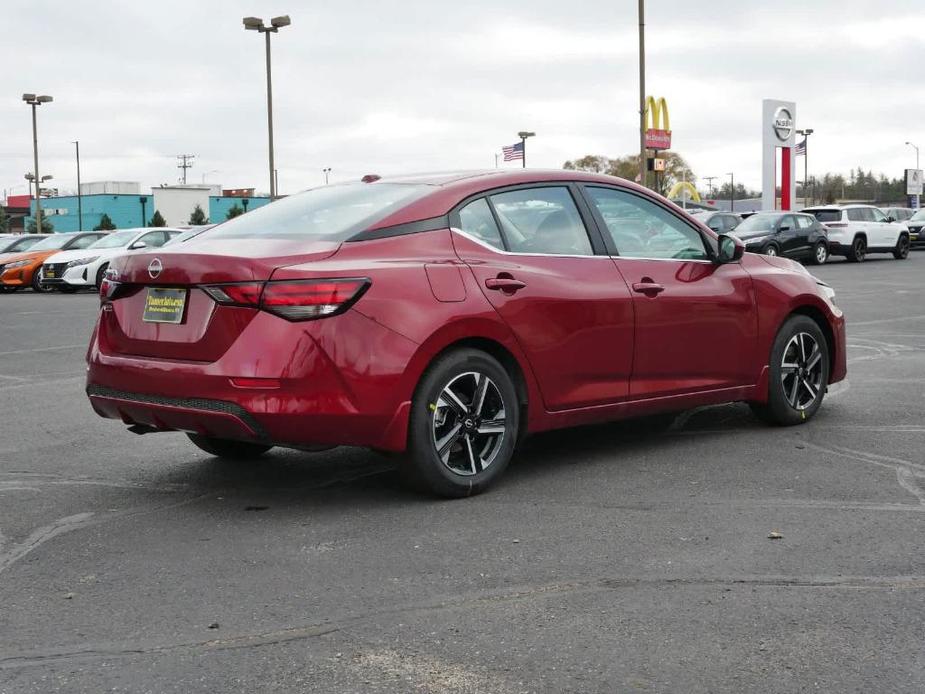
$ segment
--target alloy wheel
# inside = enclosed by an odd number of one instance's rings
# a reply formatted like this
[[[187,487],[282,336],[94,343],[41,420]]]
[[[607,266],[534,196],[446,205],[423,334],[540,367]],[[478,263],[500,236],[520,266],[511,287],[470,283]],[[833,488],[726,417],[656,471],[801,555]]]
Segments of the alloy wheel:
[[[768,246],[765,250],[765,254],[768,256],[776,256],[778,255],[777,250],[775,246],[771,245],[772,246]]]
[[[432,422],[433,443],[438,457],[446,468],[457,475],[470,476],[478,474],[491,465],[501,449],[508,427],[504,400],[499,388],[486,374],[472,371],[459,374],[444,387],[432,408],[433,413]]]
[[[866,255],[866,244],[863,239],[857,239],[854,243],[854,255],[859,261],[864,259]]]
[[[815,253],[816,261],[819,264],[823,264],[827,261],[828,253],[826,246],[821,243],[817,245]]]
[[[816,401],[823,386],[823,357],[822,348],[814,337],[808,333],[800,332],[792,337],[784,350],[781,366],[781,382],[784,394],[790,406],[796,410],[806,410]]]

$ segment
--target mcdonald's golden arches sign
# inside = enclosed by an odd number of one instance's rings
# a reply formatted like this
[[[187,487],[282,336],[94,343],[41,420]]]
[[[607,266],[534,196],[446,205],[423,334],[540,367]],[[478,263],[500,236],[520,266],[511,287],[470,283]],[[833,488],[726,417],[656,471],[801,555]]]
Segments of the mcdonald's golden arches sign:
[[[671,133],[669,113],[667,103],[664,97],[656,99],[650,95],[646,100],[645,119],[646,126],[645,139],[647,148],[655,150],[666,150],[671,148]]]

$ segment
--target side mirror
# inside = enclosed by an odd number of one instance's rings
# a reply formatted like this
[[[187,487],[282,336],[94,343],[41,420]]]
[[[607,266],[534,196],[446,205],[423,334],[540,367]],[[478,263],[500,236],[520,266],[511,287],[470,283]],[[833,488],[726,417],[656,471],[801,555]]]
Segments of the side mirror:
[[[147,247],[147,246],[146,242],[142,241],[136,241],[136,242],[132,244],[129,248],[131,250],[143,249]]]
[[[718,238],[718,256],[717,261],[721,264],[736,262],[742,259],[745,251],[745,246],[742,241],[734,237],[726,235],[720,235]]]

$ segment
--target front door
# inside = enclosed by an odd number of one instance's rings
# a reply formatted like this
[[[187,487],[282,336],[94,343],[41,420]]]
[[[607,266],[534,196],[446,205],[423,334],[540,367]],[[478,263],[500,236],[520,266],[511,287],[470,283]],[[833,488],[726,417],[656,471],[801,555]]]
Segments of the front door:
[[[599,226],[608,232],[608,245],[614,254],[614,260],[632,292],[636,318],[635,355],[630,386],[631,398],[648,398],[753,384],[759,375],[756,371],[757,316],[750,277],[739,263],[714,264],[700,231],[667,207],[641,194],[622,189],[587,185],[583,189],[595,213]]]
[[[555,411],[611,403],[627,398],[633,347],[633,302],[628,288],[605,250],[601,239],[590,236],[569,184],[559,184],[506,190],[471,200],[450,216],[457,255],[470,267],[483,293],[511,329],[530,362],[548,410]]]

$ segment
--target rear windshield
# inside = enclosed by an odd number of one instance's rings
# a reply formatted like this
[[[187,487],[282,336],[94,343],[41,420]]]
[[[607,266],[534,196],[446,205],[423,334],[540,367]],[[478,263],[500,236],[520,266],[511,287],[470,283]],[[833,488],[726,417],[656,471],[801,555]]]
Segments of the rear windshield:
[[[335,241],[344,240],[434,189],[430,186],[424,185],[380,183],[352,183],[320,187],[279,200],[232,219],[207,232],[202,238],[250,238],[303,239],[307,237]]]
[[[836,222],[841,220],[842,210],[807,210],[806,213],[812,215],[820,222]]]
[[[31,238],[17,239],[9,243],[5,247],[0,244],[0,252],[21,252],[29,249],[33,246],[41,239],[32,237]],[[4,243],[5,243],[11,240],[5,240]]]
[[[755,214],[742,221],[735,229],[735,233],[754,231],[769,231],[773,230],[775,225],[779,218],[779,215],[771,215]]]

